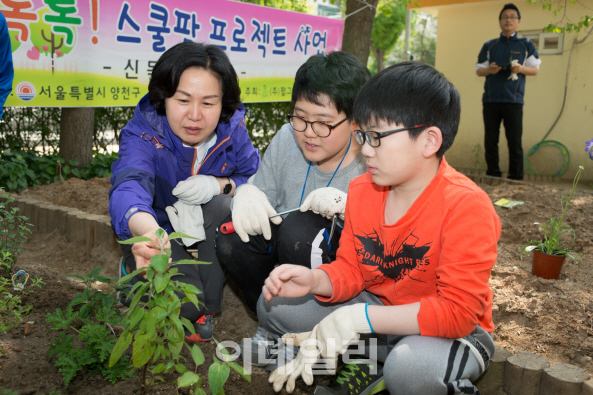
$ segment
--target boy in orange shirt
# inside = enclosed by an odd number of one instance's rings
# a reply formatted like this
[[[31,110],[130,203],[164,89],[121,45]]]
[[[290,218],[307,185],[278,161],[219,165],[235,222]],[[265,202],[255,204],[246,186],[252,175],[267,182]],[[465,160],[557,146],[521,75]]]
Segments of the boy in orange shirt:
[[[258,306],[260,324],[271,332],[303,345],[295,360],[275,370],[269,378],[277,392],[285,385],[290,393],[299,375],[310,385],[313,380],[313,368],[319,357],[332,365],[341,353],[347,362],[348,346],[362,338],[376,338],[377,371],[374,362],[342,365],[336,384],[317,388],[314,394],[374,394],[385,388],[393,394],[478,394],[472,382],[484,372],[494,351],[492,313],[492,294],[488,279],[497,255],[496,245],[500,234],[500,221],[487,194],[471,181],[448,165],[443,155],[452,144],[459,126],[460,102],[458,90],[431,66],[412,62],[404,62],[386,69],[371,79],[362,89],[355,102],[354,119],[362,128],[354,133],[366,159],[368,173],[353,180],[349,187],[344,228],[335,262],[313,269],[287,264],[277,267],[266,280]],[[316,343],[322,351],[316,354],[311,343]]]

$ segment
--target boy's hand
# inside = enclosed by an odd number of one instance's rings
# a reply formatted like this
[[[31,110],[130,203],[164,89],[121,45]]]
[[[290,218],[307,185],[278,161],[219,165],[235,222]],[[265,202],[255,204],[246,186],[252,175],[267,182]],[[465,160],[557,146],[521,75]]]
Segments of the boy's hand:
[[[269,382],[273,383],[274,391],[279,392],[286,382],[286,389],[290,394],[294,389],[296,379],[301,375],[306,384],[311,385],[313,381],[313,374],[312,367],[320,357],[330,366],[337,366],[337,356],[344,353],[350,344],[359,340],[360,334],[373,333],[366,317],[364,302],[349,306],[341,307],[323,319],[311,332],[296,334],[286,334],[281,338],[288,344],[300,345],[301,347],[295,359],[289,363],[276,369],[269,377]],[[317,342],[321,343],[321,353],[318,352]]]
[[[220,186],[217,180],[214,176],[206,175],[197,175],[190,177],[184,181],[179,182],[172,192],[172,194],[185,203],[189,205],[199,205],[207,203],[215,196],[220,195]]]
[[[320,188],[313,191],[308,195],[300,207],[300,211],[304,212],[311,209],[314,213],[319,214],[328,219],[330,219],[337,213],[343,221],[347,197],[346,193],[338,189],[331,187],[326,187],[324,188]]]
[[[265,281],[262,291],[264,298],[268,302],[274,297],[278,296],[283,297],[298,297],[306,295],[310,293],[312,289],[315,280],[314,275],[311,269],[299,265],[283,264],[273,270]]]
[[[245,184],[236,190],[233,200],[232,217],[233,226],[237,234],[241,239],[245,243],[249,242],[249,235],[253,236],[262,234],[266,240],[271,240],[271,232],[270,221],[279,226],[283,218],[279,216],[271,218],[267,218],[271,215],[276,214],[276,212],[269,202],[265,194],[256,187],[252,185]]]

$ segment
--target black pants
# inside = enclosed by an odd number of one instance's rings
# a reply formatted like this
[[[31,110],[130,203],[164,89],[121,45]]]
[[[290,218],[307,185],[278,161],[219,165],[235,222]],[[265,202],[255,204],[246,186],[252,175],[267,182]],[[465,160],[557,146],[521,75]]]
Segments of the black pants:
[[[272,238],[268,242],[262,235],[250,236],[249,243],[244,243],[236,233],[226,235],[219,233],[216,240],[216,248],[221,264],[240,288],[248,306],[252,311],[256,312],[257,301],[261,293],[264,282],[272,270],[279,264],[288,263],[310,267],[332,262],[339,244],[341,230],[337,225],[329,245],[328,241],[331,225],[330,221],[308,210],[306,213],[294,212],[288,215],[281,225],[271,224],[272,230]],[[231,221],[230,215],[224,222]]]
[[[227,195],[218,195],[202,206],[206,239],[197,243],[198,255],[198,260],[212,263],[207,265],[178,265],[179,274],[171,278],[177,281],[192,284],[203,292],[197,295],[200,305],[199,309],[191,302],[182,304],[180,316],[194,322],[203,314],[213,314],[222,311],[222,295],[225,276],[217,257],[215,247],[216,230],[218,226],[230,213],[230,207],[231,197]],[[171,241],[172,262],[184,259],[194,259],[187,250],[180,239],[175,239]],[[136,270],[136,265],[130,245],[121,245],[127,272]],[[147,281],[143,276],[137,275],[128,283],[132,286],[139,281],[143,282]],[[186,296],[181,292],[176,295],[181,299]],[[188,249],[196,249],[195,244]]]
[[[487,165],[487,175],[498,177],[502,175],[499,165],[499,154],[498,147],[501,121],[503,122],[508,145],[509,157],[509,168],[508,179],[522,180],[524,176],[524,162],[522,144],[522,128],[523,108],[523,104],[507,103],[483,103],[483,116],[485,128],[485,157]]]

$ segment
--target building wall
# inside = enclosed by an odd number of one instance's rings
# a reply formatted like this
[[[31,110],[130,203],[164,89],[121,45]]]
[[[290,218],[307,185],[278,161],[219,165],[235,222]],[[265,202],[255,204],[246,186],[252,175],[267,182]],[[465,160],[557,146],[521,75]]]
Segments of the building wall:
[[[484,42],[499,35],[498,15],[506,1],[488,1],[444,6],[423,10],[437,14],[439,22],[436,53],[436,66],[457,88],[461,94],[462,108],[460,129],[454,145],[446,154],[448,162],[459,168],[486,168],[483,156],[483,127],[481,98],[485,79],[474,74],[478,54]],[[570,154],[570,167],[563,177],[571,180],[585,157],[585,142],[593,138],[593,50],[593,32],[583,44],[575,46],[571,60],[565,108],[558,122],[547,139],[559,141],[567,147]],[[588,28],[578,33],[567,33],[564,37],[564,49],[562,55],[541,55],[542,63],[538,76],[527,76],[524,111],[524,121],[523,146],[525,154],[546,135],[560,112],[563,99],[567,68],[573,41],[587,36]],[[518,31],[540,30],[549,23],[559,21],[561,16],[555,17],[551,11],[542,10],[541,5],[528,5],[524,3],[516,3],[520,8],[522,19]],[[534,168],[539,171],[556,171],[561,164],[562,154],[554,148],[545,148],[533,157]],[[502,172],[508,171],[508,153],[502,125],[499,146]],[[568,15],[575,23],[587,11],[579,4],[567,7]],[[581,176],[586,180],[593,180],[593,163]],[[584,4],[589,7],[589,15],[593,7],[593,0],[584,0]]]

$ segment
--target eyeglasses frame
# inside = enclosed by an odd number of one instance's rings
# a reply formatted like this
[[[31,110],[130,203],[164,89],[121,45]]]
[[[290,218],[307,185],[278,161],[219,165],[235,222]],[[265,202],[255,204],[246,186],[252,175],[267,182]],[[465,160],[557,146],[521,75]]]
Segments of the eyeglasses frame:
[[[401,128],[384,132],[368,131],[364,132],[360,129],[354,130],[355,137],[359,131],[363,136],[363,144],[368,143],[370,147],[376,148],[381,145],[381,139],[389,135],[404,131],[407,131],[421,128],[430,126],[425,124],[417,125],[413,127],[409,127]],[[367,137],[369,133],[376,133],[378,140],[378,145],[374,146],[370,144],[370,138]],[[357,140],[358,143],[358,139]]]
[[[310,123],[312,131],[319,137],[325,138],[330,136],[332,131],[337,127],[348,119],[347,117],[337,123],[333,125],[323,121],[306,121],[303,117],[299,116],[293,114],[294,106],[286,116],[292,127],[292,118],[298,118],[304,122],[305,122],[305,129],[301,131],[297,130],[293,128],[295,130],[299,132],[305,132]],[[329,134],[326,136],[320,136],[315,130],[312,123],[318,123],[323,124],[329,128]]]

